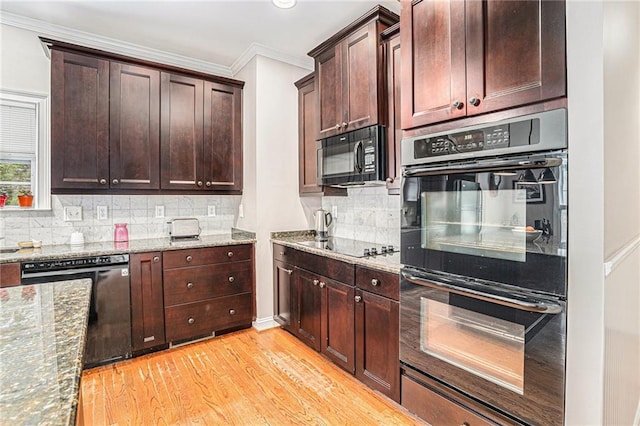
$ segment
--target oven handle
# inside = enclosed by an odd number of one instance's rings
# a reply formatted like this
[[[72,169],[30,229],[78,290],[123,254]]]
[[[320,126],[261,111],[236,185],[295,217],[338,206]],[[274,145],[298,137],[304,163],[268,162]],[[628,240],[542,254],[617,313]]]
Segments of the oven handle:
[[[524,300],[515,299],[509,291],[505,290],[500,290],[500,294],[490,294],[479,290],[441,282],[426,280],[402,271],[403,278],[414,284],[445,291],[456,294],[517,309],[530,312],[549,314],[557,314],[562,312],[562,305],[553,302],[532,297],[528,297]]]
[[[524,169],[530,168],[553,167],[558,166],[562,164],[562,159],[557,157],[525,156],[514,157],[516,158],[502,159],[494,159],[480,160],[464,163],[451,163],[405,169],[403,172],[403,177],[423,176],[443,174],[497,170]]]

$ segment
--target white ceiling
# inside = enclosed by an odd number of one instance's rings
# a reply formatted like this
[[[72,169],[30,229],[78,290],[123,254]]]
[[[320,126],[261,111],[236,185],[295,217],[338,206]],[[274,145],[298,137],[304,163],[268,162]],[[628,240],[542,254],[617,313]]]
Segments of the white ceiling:
[[[298,59],[303,64],[312,64],[306,53],[379,3],[399,15],[401,5],[397,0],[385,1],[351,0],[298,0],[298,4],[290,9],[278,9],[268,0],[258,0],[152,1],[148,0],[120,1],[97,0],[53,1],[0,0],[0,22],[15,21],[23,17],[39,21],[37,28],[41,23],[52,24],[58,33],[70,29],[96,35],[103,39],[112,39],[155,50],[229,68],[254,44],[281,53],[284,58]]]

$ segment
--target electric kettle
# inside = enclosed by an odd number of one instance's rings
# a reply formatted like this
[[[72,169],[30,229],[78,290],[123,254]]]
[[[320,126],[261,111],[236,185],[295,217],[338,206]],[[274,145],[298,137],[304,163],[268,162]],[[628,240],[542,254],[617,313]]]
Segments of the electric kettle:
[[[331,213],[330,213],[323,209],[319,209],[314,212],[315,226],[315,230],[316,234],[315,239],[317,241],[328,241],[328,228],[331,224],[333,219]]]

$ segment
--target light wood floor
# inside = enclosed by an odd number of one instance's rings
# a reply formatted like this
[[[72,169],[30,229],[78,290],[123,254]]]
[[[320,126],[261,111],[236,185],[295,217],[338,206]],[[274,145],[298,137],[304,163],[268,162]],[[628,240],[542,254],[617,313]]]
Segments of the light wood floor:
[[[371,390],[354,378],[284,331],[276,328],[260,332],[250,329],[126,361],[85,371],[82,378],[82,401],[85,424],[90,425],[287,425],[292,424],[315,425],[415,425],[424,424],[391,400]]]

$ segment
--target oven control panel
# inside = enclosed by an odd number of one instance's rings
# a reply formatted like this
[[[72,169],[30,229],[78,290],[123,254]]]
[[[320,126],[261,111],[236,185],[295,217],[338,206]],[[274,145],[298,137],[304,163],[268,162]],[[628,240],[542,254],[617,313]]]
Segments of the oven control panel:
[[[483,151],[502,148],[506,148],[510,146],[510,124],[507,124],[488,128],[427,138],[414,140],[414,152],[415,158],[423,158],[479,151]]]

